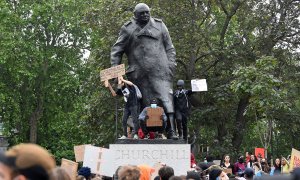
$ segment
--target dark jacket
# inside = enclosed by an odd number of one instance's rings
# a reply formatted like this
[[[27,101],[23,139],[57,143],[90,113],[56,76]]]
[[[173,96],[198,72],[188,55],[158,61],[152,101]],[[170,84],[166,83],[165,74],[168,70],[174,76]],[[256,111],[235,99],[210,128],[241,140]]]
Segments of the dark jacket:
[[[124,89],[128,89],[129,93],[129,96],[126,97],[127,101],[125,105],[125,107],[137,106],[138,104],[138,98],[136,92],[136,90],[134,86],[124,85],[126,86],[122,86],[122,88],[119,88],[116,93],[117,94],[123,96],[124,96],[123,92],[121,92],[126,90]]]
[[[191,105],[190,105],[188,97],[193,93],[191,90],[182,89],[182,91],[176,90],[174,94],[174,100],[175,110],[178,111],[182,112],[183,113],[188,113],[189,110]]]

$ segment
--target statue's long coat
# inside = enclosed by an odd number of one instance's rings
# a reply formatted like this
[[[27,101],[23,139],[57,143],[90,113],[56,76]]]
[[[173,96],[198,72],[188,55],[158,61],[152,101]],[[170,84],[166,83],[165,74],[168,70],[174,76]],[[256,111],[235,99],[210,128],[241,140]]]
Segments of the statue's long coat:
[[[172,84],[174,73],[176,65],[175,60],[175,50],[173,45],[167,28],[163,22],[159,19],[151,18],[148,23],[143,29],[138,25],[134,19],[124,24],[121,29],[117,41],[112,48],[111,55],[111,62],[113,66],[121,64],[123,54],[127,54],[128,61],[127,78],[139,87],[143,96],[143,107],[149,105],[149,100],[152,98],[157,98],[162,104],[166,112],[170,113],[174,112]]]

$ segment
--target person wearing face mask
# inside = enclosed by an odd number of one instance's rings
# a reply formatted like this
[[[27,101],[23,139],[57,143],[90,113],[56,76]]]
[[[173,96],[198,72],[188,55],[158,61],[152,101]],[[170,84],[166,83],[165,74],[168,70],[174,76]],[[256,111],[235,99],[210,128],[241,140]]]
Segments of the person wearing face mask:
[[[153,132],[158,131],[160,135],[165,130],[166,126],[167,117],[164,111],[161,107],[157,105],[157,100],[155,99],[153,99],[149,102],[151,102],[150,106],[144,108],[142,112],[140,114],[138,118],[139,119],[141,128],[146,138],[150,131]],[[148,112],[151,109],[161,109],[161,113],[162,111],[160,118],[163,122],[162,121],[163,126],[161,127],[147,127],[146,122],[149,119]]]
[[[184,80],[178,80],[177,83],[177,89],[174,94],[174,99],[175,113],[177,129],[179,137],[180,138],[186,140],[187,140],[187,132],[188,130],[187,125],[189,112],[190,108],[190,104],[188,99],[191,94],[193,93],[192,90],[188,90],[184,89]]]
[[[167,28],[163,21],[159,19],[151,17],[151,10],[147,4],[143,3],[138,3],[134,9],[134,17],[132,18],[122,26],[117,40],[111,50],[111,65],[116,66],[122,63],[122,58],[124,54],[127,56],[128,66],[126,73],[128,80],[138,86],[143,96],[142,103],[142,109],[148,105],[151,98],[156,97],[162,105],[167,115],[170,126],[169,128],[169,138],[178,139],[175,133],[175,127],[173,93],[173,82],[176,66],[176,52]]]
[[[238,160],[239,161],[235,163],[234,166],[234,171],[233,173],[237,176],[242,177],[244,176],[244,172],[246,167],[244,160],[244,156],[239,156]]]

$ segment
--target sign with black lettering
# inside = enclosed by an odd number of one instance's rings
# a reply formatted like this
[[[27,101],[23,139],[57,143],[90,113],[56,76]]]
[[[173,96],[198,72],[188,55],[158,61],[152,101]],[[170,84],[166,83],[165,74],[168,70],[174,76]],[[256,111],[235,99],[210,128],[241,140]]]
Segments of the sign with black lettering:
[[[125,75],[125,65],[123,64],[116,66],[102,70],[101,72],[100,70],[100,75],[101,81],[106,81],[111,79],[120,77],[124,75]]]

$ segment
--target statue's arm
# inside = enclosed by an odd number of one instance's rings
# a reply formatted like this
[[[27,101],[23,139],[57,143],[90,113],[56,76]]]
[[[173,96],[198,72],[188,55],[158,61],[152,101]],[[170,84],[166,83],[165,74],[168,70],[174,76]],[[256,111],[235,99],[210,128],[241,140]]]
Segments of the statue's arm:
[[[174,64],[175,66],[176,64],[176,52],[170,36],[169,33],[169,32],[165,24],[162,21],[162,26],[163,42],[165,47],[165,51],[166,50],[169,62]]]
[[[126,29],[126,26],[122,26],[121,30],[120,30],[118,38],[116,42],[113,46],[111,50],[111,65],[114,66],[121,64],[123,54],[124,54],[126,46],[127,46],[127,42],[129,38],[127,37],[129,37],[128,33]]]

